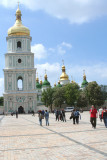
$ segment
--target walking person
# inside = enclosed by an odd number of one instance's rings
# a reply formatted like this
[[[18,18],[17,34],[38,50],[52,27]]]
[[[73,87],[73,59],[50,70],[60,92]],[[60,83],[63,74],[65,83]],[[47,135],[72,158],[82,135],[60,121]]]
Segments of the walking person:
[[[75,111],[75,116],[76,124],[79,124],[79,118],[80,114],[78,110]]]
[[[99,110],[99,116],[101,123],[102,121],[102,113],[103,109],[102,106]]]
[[[66,118],[64,108],[62,111],[63,123],[65,121],[66,123]]]
[[[18,111],[16,111],[16,118],[18,118]]]
[[[42,111],[39,111],[38,114],[40,126],[42,126],[42,122],[43,116]]]
[[[62,109],[60,112],[60,119],[62,122],[63,118]]]
[[[102,117],[104,121],[105,126],[107,129],[107,110],[105,106],[102,112]]]
[[[45,116],[44,114],[46,122],[46,127],[48,125],[49,127],[49,113],[46,109],[45,112]]]
[[[97,111],[95,107],[94,106],[93,104],[90,110],[90,121],[92,125],[92,126],[95,130],[96,126],[96,122],[97,116]]]
[[[32,116],[35,116],[35,113],[33,109],[32,112]]]
[[[71,120],[73,117],[73,124],[75,124],[76,117],[75,116],[75,109],[74,109],[71,114]]]
[[[59,122],[60,115],[60,111],[58,109],[56,112],[56,122],[58,120]]]

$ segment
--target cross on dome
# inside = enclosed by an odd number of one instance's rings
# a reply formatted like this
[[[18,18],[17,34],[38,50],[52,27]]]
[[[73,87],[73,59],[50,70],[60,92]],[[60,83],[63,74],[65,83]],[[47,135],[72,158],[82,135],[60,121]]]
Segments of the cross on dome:
[[[85,70],[83,70],[83,75],[85,75]]]
[[[45,75],[47,71],[45,68]]]
[[[62,60],[63,66],[64,64],[64,60]]]
[[[18,7],[19,9],[19,4],[20,4],[19,0],[18,0],[17,4],[18,2]]]

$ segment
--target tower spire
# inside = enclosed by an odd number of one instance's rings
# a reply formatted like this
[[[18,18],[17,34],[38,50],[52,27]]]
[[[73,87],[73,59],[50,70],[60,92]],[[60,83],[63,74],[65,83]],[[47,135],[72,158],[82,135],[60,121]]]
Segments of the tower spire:
[[[42,86],[42,76],[40,76],[40,83]]]
[[[64,60],[62,60],[62,63],[64,67]]]
[[[20,4],[19,0],[18,0],[17,4],[18,2],[18,9],[16,11],[16,20],[21,21],[21,15],[22,17],[21,10],[19,8],[19,2]]]
[[[83,70],[83,80],[86,80],[85,70]]]
[[[37,71],[37,76],[36,81],[39,82],[38,73]]]
[[[18,2],[18,7],[19,9],[19,4],[20,4],[19,0],[18,0],[17,4]]]
[[[47,70],[45,68],[45,76],[44,77],[46,81],[47,79],[47,73],[46,75]]]

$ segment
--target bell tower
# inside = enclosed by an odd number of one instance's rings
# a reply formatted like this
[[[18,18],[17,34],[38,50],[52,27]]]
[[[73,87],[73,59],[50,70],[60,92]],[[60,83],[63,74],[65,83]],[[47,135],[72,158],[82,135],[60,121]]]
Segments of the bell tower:
[[[6,38],[7,42],[7,52],[5,55],[5,60],[4,79],[4,111],[8,113],[16,110],[20,113],[24,112],[27,113],[32,110],[36,111],[37,101],[36,85],[35,81],[36,75],[36,70],[34,67],[34,55],[31,51],[31,41],[32,39],[30,35],[30,30],[22,24],[21,18],[22,14],[18,4],[18,8],[16,11],[16,20],[14,26],[9,29],[8,32],[8,37]]]

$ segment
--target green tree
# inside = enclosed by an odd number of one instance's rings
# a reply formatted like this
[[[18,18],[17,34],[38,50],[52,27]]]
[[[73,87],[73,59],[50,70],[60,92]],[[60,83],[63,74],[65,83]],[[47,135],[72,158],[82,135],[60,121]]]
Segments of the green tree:
[[[87,107],[88,103],[88,99],[85,92],[83,91],[81,91],[77,101],[77,107],[81,108],[86,107]]]
[[[100,106],[104,104],[104,100],[103,93],[101,90],[101,88],[97,83],[96,81],[92,81],[94,82],[89,82],[88,86],[86,88],[86,93],[88,98],[89,104],[97,106]]]
[[[65,92],[64,87],[59,87],[61,88],[55,88],[55,91],[53,95],[54,97],[54,105],[58,107],[59,105],[60,109],[63,103],[64,103],[65,99],[64,90]]]
[[[42,99],[41,99],[43,103],[44,101],[44,103],[46,107],[50,107],[50,108],[52,112],[52,107],[54,99],[53,97],[54,89],[52,88],[48,88],[42,92]]]
[[[75,104],[77,101],[80,93],[79,86],[77,83],[69,83],[71,84],[67,84],[65,87],[65,99],[67,104],[72,106],[73,104],[75,107]]]
[[[0,106],[3,106],[4,102],[4,97],[0,97]]]

